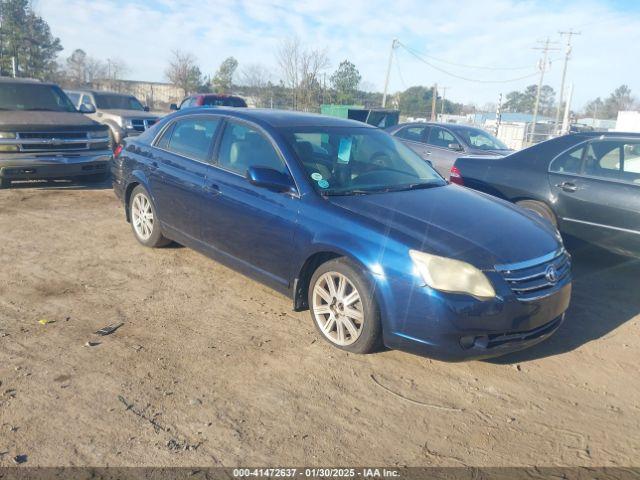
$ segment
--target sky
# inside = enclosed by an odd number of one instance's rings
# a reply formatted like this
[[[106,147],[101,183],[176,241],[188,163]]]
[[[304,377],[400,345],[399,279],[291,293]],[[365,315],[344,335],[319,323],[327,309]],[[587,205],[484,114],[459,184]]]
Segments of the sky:
[[[90,56],[102,59],[117,58],[124,60],[129,69],[127,77],[134,80],[167,81],[164,73],[172,51],[178,49],[195,55],[204,74],[213,75],[220,63],[230,55],[239,60],[239,71],[248,65],[259,64],[270,70],[274,82],[280,78],[276,58],[277,49],[284,39],[297,36],[308,49],[326,49],[330,62],[327,78],[345,58],[354,63],[361,73],[365,86],[382,92],[392,39],[396,38],[431,65],[425,63],[402,47],[396,49],[390,75],[389,91],[394,92],[415,85],[439,85],[447,88],[446,97],[451,100],[481,106],[497,101],[499,95],[537,83],[541,51],[533,49],[548,37],[554,43],[544,81],[559,91],[566,40],[557,33],[571,29],[582,33],[572,38],[572,51],[567,74],[567,85],[573,83],[573,107],[578,109],[595,97],[605,97],[619,85],[626,84],[640,98],[640,0],[384,0],[137,0],[33,0],[34,8],[47,22],[64,47],[61,58],[66,58],[75,48],[82,48]]]

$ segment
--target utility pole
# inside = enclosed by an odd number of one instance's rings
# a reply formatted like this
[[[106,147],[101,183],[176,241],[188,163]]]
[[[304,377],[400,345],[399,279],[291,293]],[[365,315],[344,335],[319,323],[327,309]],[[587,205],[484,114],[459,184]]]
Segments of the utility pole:
[[[382,103],[382,108],[386,108],[386,102],[391,69],[393,56],[395,49],[399,46],[399,42],[397,38],[394,38],[392,42],[390,51],[389,56],[387,69],[384,87]]]
[[[442,92],[441,107],[441,113],[440,111],[441,120],[444,113],[445,100],[447,88],[448,89],[451,87],[441,87],[443,94]]]
[[[501,122],[502,100],[502,93],[500,93],[498,99],[498,101],[496,109],[496,122],[494,132],[494,136],[498,136],[499,129]]]
[[[540,71],[540,76],[538,84],[534,109],[532,121],[532,127],[533,131],[530,132],[529,138],[529,142],[532,142],[536,127],[542,84],[543,84],[544,74],[547,68],[548,56],[549,51],[559,49],[550,47],[550,40],[548,36],[544,43],[544,47],[535,47],[534,50],[542,50],[543,56],[539,67]]]
[[[436,110],[437,90],[437,83],[433,85],[432,90],[432,100],[431,115],[430,119],[432,122],[436,120]]]
[[[572,49],[571,44],[571,40],[573,35],[580,35],[582,32],[576,32],[571,29],[568,31],[561,31],[558,33],[562,36],[567,36],[567,40],[565,54],[563,70],[561,80],[561,84],[559,94],[559,99],[556,112],[555,123],[556,131],[561,131],[559,124],[561,111],[563,101],[565,80],[566,76],[567,66],[570,56]]]
[[[11,57],[12,72],[12,76],[15,78],[17,75],[17,70],[16,57],[14,56]]]
[[[570,116],[570,108],[572,99],[573,89],[573,84],[570,84],[569,88],[569,92],[567,98],[567,102],[565,108],[564,116],[563,121],[561,133],[565,134],[569,132],[570,124],[569,126]]]

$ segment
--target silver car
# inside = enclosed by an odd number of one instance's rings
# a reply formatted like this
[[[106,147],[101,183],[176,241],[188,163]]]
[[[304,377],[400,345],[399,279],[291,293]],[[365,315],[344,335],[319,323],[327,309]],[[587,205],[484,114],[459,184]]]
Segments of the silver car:
[[[395,136],[424,159],[429,161],[440,174],[448,179],[451,168],[458,157],[471,155],[486,156],[506,156],[514,151],[494,136],[479,128],[459,124],[418,122],[399,124],[386,130],[392,135]]]

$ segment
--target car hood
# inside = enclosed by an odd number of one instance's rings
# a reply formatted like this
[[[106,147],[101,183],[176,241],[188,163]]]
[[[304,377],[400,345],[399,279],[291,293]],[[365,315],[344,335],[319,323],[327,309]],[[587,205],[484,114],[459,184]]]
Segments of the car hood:
[[[99,109],[97,113],[103,113],[107,115],[111,115],[129,119],[133,118],[152,119],[158,118],[158,115],[151,112],[142,111],[138,110],[118,109]]]
[[[35,131],[42,130],[43,127],[50,131],[56,131],[67,130],[71,127],[99,126],[99,124],[80,113],[72,112],[29,111],[2,111],[0,117],[0,130],[9,131],[17,129],[21,131]]]
[[[539,257],[559,249],[561,245],[552,226],[545,221],[507,202],[455,185],[448,185],[429,189],[353,196],[333,196],[328,198],[333,204],[377,225],[379,231],[389,235],[411,248],[465,261],[484,269],[492,269],[495,265],[519,262]]]

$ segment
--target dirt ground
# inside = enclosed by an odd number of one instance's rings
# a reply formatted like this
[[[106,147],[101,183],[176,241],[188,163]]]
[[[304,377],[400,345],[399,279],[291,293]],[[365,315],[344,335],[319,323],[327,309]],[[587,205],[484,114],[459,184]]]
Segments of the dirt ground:
[[[640,464],[640,264],[588,248],[574,251],[574,294],[567,321],[554,337],[531,350],[494,361],[447,364],[393,350],[361,357],[336,350],[319,338],[307,312],[292,313],[290,300],[185,247],[150,250],[136,243],[112,190],[28,186],[0,192],[0,466],[14,465],[14,457],[23,454],[26,466],[124,466],[351,465],[472,466],[541,465],[636,466]],[[93,332],[113,322],[125,322],[115,333],[101,338]]]

